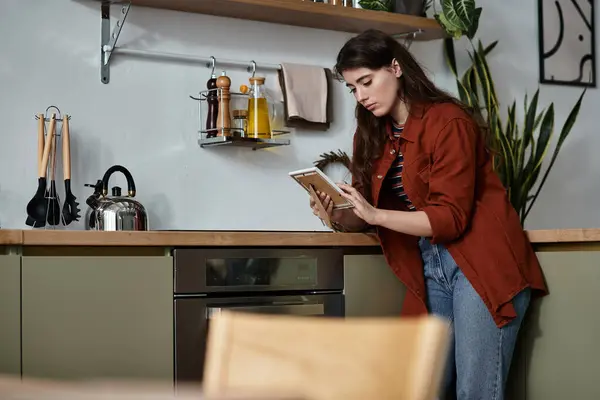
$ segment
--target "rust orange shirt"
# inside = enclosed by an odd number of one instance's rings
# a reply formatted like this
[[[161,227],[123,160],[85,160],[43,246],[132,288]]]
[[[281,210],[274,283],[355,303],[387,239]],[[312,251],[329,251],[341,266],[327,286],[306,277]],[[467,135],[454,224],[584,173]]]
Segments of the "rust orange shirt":
[[[546,294],[547,290],[539,262],[520,223],[519,217],[509,201],[504,187],[492,167],[492,160],[486,149],[478,127],[468,114],[455,104],[441,103],[422,107],[413,107],[400,138],[388,140],[381,156],[373,162],[372,185],[372,200],[377,208],[407,210],[399,198],[388,190],[382,188],[382,184],[399,150],[404,156],[403,181],[406,194],[417,210],[427,213],[432,229],[431,243],[441,243],[447,248],[459,267],[486,304],[499,328],[510,321],[516,316],[511,299],[524,288],[530,287],[534,294]],[[408,288],[403,307],[404,316],[426,313],[423,265],[418,244],[419,238],[377,226],[377,233],[385,258],[396,275]]]

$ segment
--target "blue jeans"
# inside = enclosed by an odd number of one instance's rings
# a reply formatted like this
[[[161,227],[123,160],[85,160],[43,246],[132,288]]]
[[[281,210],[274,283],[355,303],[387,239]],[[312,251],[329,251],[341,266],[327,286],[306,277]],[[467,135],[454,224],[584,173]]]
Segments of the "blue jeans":
[[[446,393],[447,398],[454,398],[454,391],[458,400],[503,400],[506,382],[519,329],[530,300],[530,290],[526,289],[512,299],[518,317],[501,328],[497,327],[489,311],[477,293],[463,274],[446,248],[440,244],[432,245],[428,239],[421,238],[419,244],[424,264],[424,272],[427,295],[427,306],[430,313],[446,318],[451,322],[453,335],[447,367],[442,389],[442,393]]]

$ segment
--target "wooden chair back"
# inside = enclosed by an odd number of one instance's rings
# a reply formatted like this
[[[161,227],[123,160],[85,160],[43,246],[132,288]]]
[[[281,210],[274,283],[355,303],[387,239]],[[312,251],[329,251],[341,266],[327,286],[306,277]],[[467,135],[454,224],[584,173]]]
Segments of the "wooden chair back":
[[[448,351],[449,337],[449,323],[434,316],[403,318],[332,318],[280,315],[270,315],[225,311],[210,321],[203,387],[205,394],[258,393],[295,393],[309,400],[355,400],[375,399],[432,400],[437,398]]]

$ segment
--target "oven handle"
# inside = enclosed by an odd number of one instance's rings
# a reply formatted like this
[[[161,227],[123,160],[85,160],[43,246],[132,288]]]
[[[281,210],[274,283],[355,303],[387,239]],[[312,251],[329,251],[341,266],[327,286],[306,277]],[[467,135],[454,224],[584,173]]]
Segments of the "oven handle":
[[[207,313],[207,318],[209,319],[218,314],[223,310],[239,311],[244,312],[252,312],[276,314],[284,314],[298,316],[323,315],[325,314],[324,304],[320,303],[312,304],[303,304],[292,303],[288,304],[267,305],[218,307],[207,307],[206,311]]]

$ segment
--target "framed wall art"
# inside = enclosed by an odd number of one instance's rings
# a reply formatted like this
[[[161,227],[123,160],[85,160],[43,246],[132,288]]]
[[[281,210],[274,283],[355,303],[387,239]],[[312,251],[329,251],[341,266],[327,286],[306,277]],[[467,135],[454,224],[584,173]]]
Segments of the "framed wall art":
[[[596,68],[595,31],[595,0],[538,0],[539,57],[540,83],[577,86],[597,87]]]

